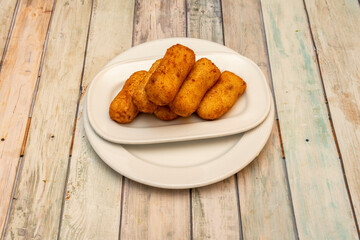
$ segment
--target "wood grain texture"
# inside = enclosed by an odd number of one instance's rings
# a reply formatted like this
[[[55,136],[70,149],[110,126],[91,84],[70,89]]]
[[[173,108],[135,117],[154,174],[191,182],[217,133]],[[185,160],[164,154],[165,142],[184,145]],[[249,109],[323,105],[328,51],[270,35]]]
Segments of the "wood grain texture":
[[[243,239],[296,239],[290,199],[286,181],[286,174],[281,152],[280,139],[276,123],[275,123],[269,140],[260,154],[250,165],[237,174],[242,224]],[[259,65],[268,80],[269,85],[270,83],[269,69],[264,36],[262,29],[262,24],[259,1],[245,0],[238,1],[230,0],[223,0],[222,5],[225,45],[237,51],[241,54],[249,58]]]
[[[209,1],[201,0],[187,0],[187,5],[188,37],[204,39],[223,44],[223,38],[222,19],[221,6],[220,1],[213,0]]]
[[[154,1],[146,0],[140,0],[136,2],[135,11],[133,44],[136,45],[149,41],[159,39],[171,37],[186,37],[186,31],[185,6],[185,2],[182,0],[171,1],[159,0]]]
[[[15,9],[17,4],[17,0],[0,0],[0,51],[0,56],[3,56],[4,51],[7,40],[10,30],[12,21],[15,14]]]
[[[95,75],[108,61],[128,48],[131,47],[132,41],[134,5],[134,1],[123,0],[119,1],[101,1],[95,0],[93,6],[91,22],[85,66],[85,70],[82,85],[83,93],[81,96],[70,166],[69,171],[69,175],[64,206],[64,210],[60,232],[60,239],[117,239],[119,233],[119,229],[121,210],[121,198],[122,176],[115,172],[102,161],[94,151],[87,140],[84,129],[83,116],[85,91]],[[124,23],[120,29],[119,23]]]
[[[194,239],[238,239],[240,236],[240,228],[238,202],[235,179],[233,175],[232,177],[218,183],[192,190],[193,235]],[[187,21],[188,27],[187,31],[189,37],[199,38],[223,44],[223,34],[221,8],[220,1],[191,0],[187,2]]]
[[[360,9],[357,1],[353,0],[340,1],[330,0],[325,1],[305,1],[313,34],[324,84],[337,139],[344,164],[345,172],[353,202],[354,209],[359,223],[360,218],[360,160],[360,98],[360,33],[359,29],[360,23]]]
[[[7,213],[13,186],[15,178],[23,142],[35,87],[39,70],[43,48],[50,19],[53,1],[35,1],[28,3],[23,0],[20,4],[16,20],[14,25],[11,39],[8,46],[7,53],[2,66],[0,74],[0,139],[0,209],[0,233],[3,230],[5,218]],[[0,15],[1,20],[4,25],[0,26],[2,36],[6,28],[9,24],[8,20],[2,18],[7,16],[11,18],[8,12],[2,12],[11,10],[11,1],[2,1],[0,13],[5,15]],[[2,9],[3,5],[5,9]]]
[[[190,221],[189,198],[187,190],[172,190],[155,188],[140,184],[128,179],[125,180],[124,195],[124,201],[121,232],[121,239],[190,239]]]
[[[237,195],[234,175],[229,178],[217,183],[199,188],[192,189],[192,203],[193,225],[193,239],[240,239],[240,227],[237,202]]]
[[[124,188],[124,196],[122,217],[121,230],[121,239],[190,239],[190,211],[189,190],[165,190],[142,185],[126,178]],[[185,1],[181,0],[171,1],[159,1],[141,0],[136,2],[135,11],[135,20],[133,41],[135,45],[144,42],[167,37],[185,37],[186,32]]]
[[[29,131],[28,142],[26,146],[21,172],[12,207],[5,239],[56,239],[57,236],[69,155],[70,147],[73,134],[74,120],[83,65],[84,54],[91,7],[91,1],[79,1],[57,0],[49,34],[49,38],[38,91],[33,111],[32,120]]]
[[[273,80],[286,162],[298,231],[300,239],[357,239],[357,234],[336,147],[332,134],[319,74],[314,53],[303,1],[293,1],[291,5],[283,1],[261,1]]]

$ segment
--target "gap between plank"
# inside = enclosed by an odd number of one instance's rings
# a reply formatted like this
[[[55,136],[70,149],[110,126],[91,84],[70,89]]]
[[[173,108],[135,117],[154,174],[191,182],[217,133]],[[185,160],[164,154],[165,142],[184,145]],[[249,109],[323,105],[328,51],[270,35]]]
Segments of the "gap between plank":
[[[18,181],[19,177],[18,177],[20,173],[20,169],[22,165],[23,157],[20,157],[19,162],[19,164],[17,170],[13,187],[12,191],[9,205],[5,220],[4,225],[3,231],[0,240],[5,239],[5,236],[9,219],[10,217],[11,209],[13,201],[15,195],[15,191]]]
[[[238,217],[239,225],[239,239],[242,240],[244,239],[243,232],[242,222],[241,213],[240,198],[239,194],[238,181],[238,175],[237,172],[234,176],[235,184],[235,188],[237,204]]]
[[[133,25],[132,38],[132,42],[131,46],[134,46],[134,40],[135,32],[136,18],[136,14],[138,6],[139,5],[138,0],[135,0],[134,3],[133,19]]]
[[[221,19],[220,17],[221,21],[222,33],[223,44],[225,47],[225,35],[224,31],[225,33],[224,29],[225,29],[224,27],[223,14],[224,16],[223,11],[223,7],[222,0],[219,0],[220,9],[221,15]]]
[[[10,215],[13,202],[14,196],[16,189],[19,176],[21,172],[24,155],[26,145],[30,127],[31,123],[32,113],[37,93],[39,83],[43,64],[48,41],[50,28],[56,3],[56,0],[54,1],[51,14],[43,48],[42,54],[40,62],[40,66],[38,71],[38,75],[32,99],[32,103],[30,107],[29,114],[25,131],[25,133],[22,144],[20,153],[20,157],[17,168],[14,182],[13,186],[10,200],[2,234],[1,239],[4,239]],[[0,65],[0,72],[1,70],[2,64],[5,58],[5,55],[7,51],[8,45],[10,41],[13,29],[17,15],[20,3],[21,0],[18,0],[15,8],[14,15],[6,44]]]
[[[9,30],[9,31],[6,42],[4,48],[2,56],[0,63],[0,72],[2,68],[2,67],[5,57],[8,47],[12,34],[16,19],[20,3],[21,0],[17,0],[17,2],[15,6],[14,12],[11,24]]]
[[[120,240],[121,238],[121,233],[122,223],[123,209],[124,197],[125,181],[125,177],[123,176],[121,176],[122,180],[121,193],[121,198],[120,202],[121,206],[120,207],[120,218],[118,239]]]
[[[72,153],[75,135],[75,133],[77,125],[77,120],[79,111],[79,107],[82,94],[82,85],[84,76],[86,61],[88,45],[90,32],[91,23],[93,10],[94,2],[94,0],[92,0],[91,3],[91,9],[89,18],[89,22],[86,40],[84,52],[84,57],[79,88],[79,91],[77,103],[76,110],[74,118],[74,124],[72,137],[69,152],[69,156],[65,180],[63,193],[63,197],[61,207],[59,222],[57,238],[59,240],[60,238],[61,229],[62,225],[62,218],[63,216],[65,203],[67,186],[69,177],[71,162]]]
[[[327,110],[328,112],[329,120],[333,136],[337,151],[339,156],[339,160],[341,165],[342,174],[344,179],[345,184],[348,195],[350,205],[355,224],[359,239],[360,237],[360,233],[359,226],[355,211],[351,194],[346,175],[346,173],[342,156],[337,138],[336,133],[332,119],[329,105],[323,78],[320,63],[317,49],[313,33],[311,27],[310,19],[305,0],[303,0],[304,9],[306,14],[307,21],[310,32],[311,40],[313,46],[314,52],[315,50],[316,63],[321,81],[322,88],[325,101]]]
[[[267,60],[269,77],[270,79],[271,90],[273,95],[273,100],[275,108],[276,120],[277,125],[278,129],[279,139],[282,153],[283,163],[283,170],[285,173],[286,184],[288,192],[288,197],[290,204],[291,211],[293,223],[293,231],[294,229],[296,239],[299,239],[299,236],[297,224],[294,208],[292,195],[290,186],[288,173],[284,149],[280,127],[278,113],[276,101],[274,88],[272,76],[271,63],[270,65],[269,51],[267,43],[266,33],[264,20],[263,16],[262,5],[261,0],[257,0],[259,1],[259,7],[263,36],[264,43]]]
[[[185,28],[186,26],[185,32],[185,36],[187,39],[188,35],[188,4],[187,0],[184,1],[185,7]]]
[[[190,187],[189,192],[189,201],[190,217],[190,240],[193,240],[193,220],[192,207],[193,209],[192,202],[192,190]]]
[[[60,212],[60,216],[58,230],[57,240],[61,239],[60,238],[60,232],[62,224],[62,218],[64,210],[64,204],[66,197],[67,184],[69,176],[69,174],[66,174],[66,177],[64,186],[63,190],[64,192],[63,196],[61,209]],[[69,156],[68,161],[67,169],[67,173],[69,172],[71,160],[71,156]]]
[[[24,155],[25,148],[28,136],[30,126],[31,122],[31,117],[28,117],[26,128],[24,137],[20,153],[20,157],[23,157]]]

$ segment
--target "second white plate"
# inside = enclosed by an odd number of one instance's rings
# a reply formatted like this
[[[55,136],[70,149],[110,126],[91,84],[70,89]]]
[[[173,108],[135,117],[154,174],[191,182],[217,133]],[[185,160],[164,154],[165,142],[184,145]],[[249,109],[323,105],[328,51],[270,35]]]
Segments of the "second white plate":
[[[96,133],[106,140],[116,143],[129,144],[143,144],[167,142],[173,142],[218,137],[230,135],[246,131],[255,127],[263,121],[269,113],[270,105],[270,98],[269,89],[264,76],[259,67],[252,61],[238,54],[222,52],[223,53],[197,53],[195,48],[197,59],[204,57],[208,58],[216,64],[221,71],[229,70],[242,77],[247,84],[247,89],[231,110],[219,119],[215,121],[206,121],[199,118],[194,114],[190,117],[186,118],[179,118],[173,121],[167,122],[162,121],[149,114],[140,114],[132,123],[126,124],[118,124],[110,119],[108,113],[108,109],[111,102],[120,90],[129,76],[136,71],[143,70],[148,70],[153,62],[162,56],[164,49],[159,50],[159,56],[128,62],[117,63],[106,67],[99,72],[92,82],[88,90],[87,97],[87,110],[89,121]]]

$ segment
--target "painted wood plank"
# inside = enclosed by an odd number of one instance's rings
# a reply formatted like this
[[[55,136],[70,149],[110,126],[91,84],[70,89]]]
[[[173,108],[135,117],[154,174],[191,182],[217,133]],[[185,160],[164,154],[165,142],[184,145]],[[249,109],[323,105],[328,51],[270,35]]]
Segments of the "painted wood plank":
[[[287,185],[285,168],[281,153],[280,138],[278,131],[277,125],[275,122],[270,138],[259,156],[247,167],[237,174],[242,224],[243,239],[295,239],[296,235]],[[230,0],[223,0],[222,5],[225,45],[235,50],[241,54],[251,59],[260,66],[270,84],[269,68],[268,63],[264,35],[262,28],[261,14],[259,1],[245,0],[238,1]]]
[[[84,94],[92,79],[103,66],[114,57],[130,47],[132,43],[134,5],[134,1],[123,0],[119,1],[101,1],[95,0],[93,6],[88,46],[87,50],[84,75],[82,85],[83,93],[81,96],[79,110],[76,127],[71,161],[69,169],[69,175],[64,206],[64,210],[60,232],[60,239],[117,239],[119,235],[119,230],[121,211],[122,176],[115,172],[100,159],[89,144],[84,131],[83,116]],[[118,27],[120,23],[124,23],[121,28]]]
[[[15,16],[15,9],[17,4],[17,0],[0,0],[0,7],[1,5],[0,12],[0,56],[3,56],[4,51],[7,40],[10,30],[12,21]]]
[[[305,1],[311,25],[320,65],[322,76],[332,118],[338,142],[353,203],[358,222],[359,224],[360,216],[360,126],[360,43],[360,33],[359,29],[360,23],[360,9],[357,0],[336,1],[332,0],[325,1]]]
[[[6,56],[4,60],[0,74],[0,139],[0,199],[0,233],[3,230],[5,218],[7,213],[13,186],[19,161],[30,109],[39,70],[43,48],[50,19],[52,9],[53,1],[47,1],[45,2],[35,0],[29,3],[22,1],[19,6],[16,21],[14,25],[11,39],[9,43]],[[2,11],[1,19],[5,25],[1,27],[1,31],[5,31],[7,21],[2,18],[8,14]],[[6,11],[11,9],[9,2],[3,5]]]
[[[238,203],[238,198],[236,188],[235,177],[233,176],[218,183],[192,190],[192,203],[193,225],[193,235],[194,239],[239,239],[240,235],[240,227]],[[198,38],[209,40],[223,44],[223,35],[222,22],[221,5],[220,1],[191,0],[187,2],[188,32],[188,36]]]
[[[34,107],[30,129],[21,171],[13,202],[5,239],[19,238],[56,239],[58,234],[58,230],[65,182],[71,142],[73,134],[74,122],[83,62],[91,8],[91,1],[79,1],[57,0],[49,34],[49,38],[38,91]]]
[[[167,190],[149,187],[135,182],[125,178],[123,208],[121,228],[121,239],[190,239],[190,199],[188,190]],[[186,33],[185,3],[183,0],[171,1],[159,1],[141,0],[136,2],[135,14],[134,37],[134,44],[138,44],[144,42],[167,37],[184,37]]]
[[[332,133],[315,56],[311,40],[310,32],[303,1],[299,0],[289,4],[283,1],[262,1],[262,8],[271,67],[283,143],[289,180],[299,237],[305,239],[353,239],[358,238],[340,164],[336,147]]]

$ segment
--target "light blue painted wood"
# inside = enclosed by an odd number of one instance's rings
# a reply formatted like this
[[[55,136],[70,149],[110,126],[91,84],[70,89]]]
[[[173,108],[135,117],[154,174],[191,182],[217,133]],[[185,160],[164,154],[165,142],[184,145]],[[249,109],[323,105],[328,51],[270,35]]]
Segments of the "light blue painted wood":
[[[274,1],[262,1],[262,7],[271,68],[277,106],[289,180],[293,201],[295,215],[300,239],[355,239],[357,235],[356,229],[347,193],[340,163],[329,120],[322,87],[321,79],[319,74],[303,1],[299,0],[289,2],[278,0]]]
[[[238,173],[238,181],[243,239],[295,239],[297,234],[292,214],[291,204],[286,179],[286,174],[283,161],[277,124],[275,122],[273,131],[266,145],[257,158],[247,167]],[[251,59],[260,66],[270,83],[269,69],[261,18],[260,5],[259,1],[247,0],[222,0],[222,7],[223,15],[225,44],[245,56]]]
[[[343,162],[349,188],[355,213],[359,223],[360,215],[360,113],[360,36],[360,9],[358,1],[354,0],[348,0],[342,1],[332,0],[322,1],[316,0],[308,1],[306,3],[315,43],[317,47],[319,61],[332,119]]]

